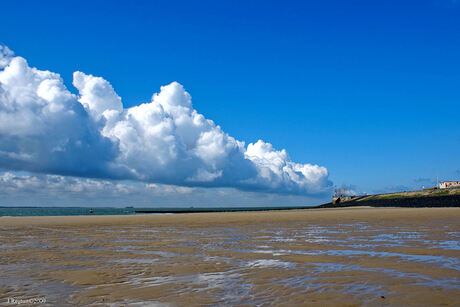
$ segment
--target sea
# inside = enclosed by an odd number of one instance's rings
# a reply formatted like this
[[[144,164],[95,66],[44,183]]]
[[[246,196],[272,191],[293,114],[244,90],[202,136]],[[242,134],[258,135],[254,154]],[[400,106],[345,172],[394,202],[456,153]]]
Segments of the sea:
[[[185,213],[221,212],[252,211],[284,210],[295,209],[305,209],[313,207],[295,206],[285,206],[275,207],[230,207],[196,208],[192,207],[186,208],[182,207],[174,208],[143,208],[127,207],[123,208],[107,207],[35,207],[0,207],[0,217],[13,216],[66,216],[89,215],[122,215],[145,214],[162,214]]]
[[[64,216],[87,215],[121,215],[136,214],[135,210],[138,209],[130,208],[122,208],[100,207],[96,208],[82,207],[0,207],[0,216]]]

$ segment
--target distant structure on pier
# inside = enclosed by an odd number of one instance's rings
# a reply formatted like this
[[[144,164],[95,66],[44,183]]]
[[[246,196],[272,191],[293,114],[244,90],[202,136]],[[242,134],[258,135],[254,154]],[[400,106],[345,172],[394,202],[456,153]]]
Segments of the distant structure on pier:
[[[457,188],[460,188],[460,181],[443,181],[439,183],[439,189]]]

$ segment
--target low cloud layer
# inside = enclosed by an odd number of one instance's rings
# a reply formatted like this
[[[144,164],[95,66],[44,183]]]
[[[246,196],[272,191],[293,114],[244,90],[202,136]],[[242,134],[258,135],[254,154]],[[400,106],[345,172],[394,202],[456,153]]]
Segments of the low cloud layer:
[[[193,109],[191,97],[179,83],[175,82],[161,87],[159,93],[154,94],[151,101],[129,108],[124,108],[121,99],[116,93],[109,82],[103,79],[77,71],[73,76],[73,84],[78,90],[78,96],[69,92],[58,74],[30,67],[24,58],[16,56],[6,47],[0,46],[0,169],[92,178],[121,179],[188,187],[229,187],[243,190],[287,194],[315,194],[330,190],[327,168],[316,165],[292,162],[286,151],[274,149],[271,144],[261,140],[247,145],[226,134],[220,127]]]
[[[315,197],[300,195],[293,195],[244,191],[239,191],[233,188],[222,188],[190,187],[133,181],[124,181],[32,173],[26,172],[6,171],[0,173],[0,206],[58,206],[123,207],[127,206],[144,207],[228,207],[253,206],[278,206],[282,204],[287,206],[314,205],[330,201],[329,196],[319,195]]]

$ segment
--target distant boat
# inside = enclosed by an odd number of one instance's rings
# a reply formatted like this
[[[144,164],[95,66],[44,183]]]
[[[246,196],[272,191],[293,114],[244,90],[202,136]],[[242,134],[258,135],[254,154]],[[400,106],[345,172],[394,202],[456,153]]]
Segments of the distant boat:
[[[93,209],[90,209],[89,212],[91,215],[93,213]]]

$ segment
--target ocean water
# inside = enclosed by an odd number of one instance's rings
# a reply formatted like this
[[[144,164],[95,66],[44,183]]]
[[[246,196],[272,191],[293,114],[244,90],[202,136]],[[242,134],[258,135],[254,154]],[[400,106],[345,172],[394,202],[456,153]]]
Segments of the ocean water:
[[[313,207],[301,207],[297,206],[291,207],[283,206],[285,207],[232,207],[210,208],[159,208],[136,208],[130,207],[124,208],[102,207],[32,207],[0,207],[0,217],[11,216],[63,216],[86,215],[125,215],[150,213],[157,214],[180,213],[217,212],[251,211],[278,210],[300,209],[311,208]]]
[[[134,214],[137,209],[131,208],[112,208],[108,207],[102,208],[76,207],[0,207],[0,216],[63,216],[86,215],[121,215]],[[90,213],[91,208],[94,212]]]

